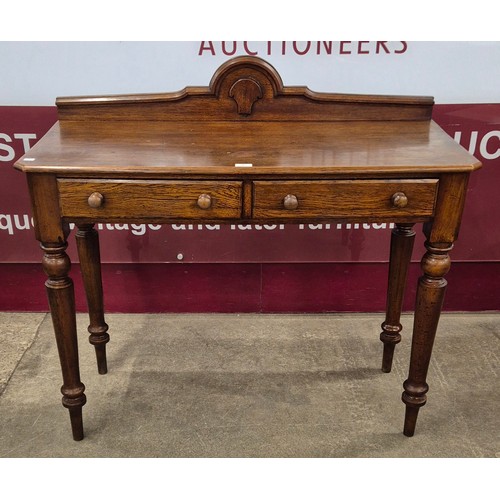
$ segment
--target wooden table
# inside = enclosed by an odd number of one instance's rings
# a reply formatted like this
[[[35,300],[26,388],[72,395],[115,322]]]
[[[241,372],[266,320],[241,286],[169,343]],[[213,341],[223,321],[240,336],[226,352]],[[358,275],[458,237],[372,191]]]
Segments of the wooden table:
[[[433,97],[348,95],[314,92],[305,87],[284,87],[278,72],[264,60],[240,56],[223,64],[215,73],[208,87],[190,87],[175,93],[111,96],[57,98],[59,121],[15,166],[27,175],[37,236],[43,251],[43,267],[48,277],[46,285],[62,370],[62,403],[69,410],[74,440],[83,439],[82,408],[86,401],[79,370],[73,283],[69,276],[70,260],[66,253],[70,221],[77,225],[76,239],[90,315],[90,343],[95,346],[99,373],[107,373],[105,348],[109,338],[104,316],[97,222],[177,223],[191,221],[218,223],[296,223],[327,221],[395,222],[391,243],[386,316],[380,337],[384,345],[382,371],[390,372],[395,345],[400,341],[402,300],[414,238],[413,224],[422,222],[427,242],[417,294],[409,374],[402,397],[406,407],[404,435],[413,436],[419,408],[426,403],[426,377],[446,286],[444,276],[450,268],[449,253],[458,234],[470,173],[482,165],[431,121]]]

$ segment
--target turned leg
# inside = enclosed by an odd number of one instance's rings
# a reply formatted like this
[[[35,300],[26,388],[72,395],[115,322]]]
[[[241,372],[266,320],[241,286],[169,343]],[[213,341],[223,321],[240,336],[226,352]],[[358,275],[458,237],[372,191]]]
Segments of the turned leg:
[[[426,242],[427,253],[423,257],[421,265],[424,275],[419,279],[416,300],[414,326],[408,379],[403,383],[404,391],[401,398],[406,405],[404,432],[405,436],[413,436],[419,409],[426,403],[426,394],[428,390],[426,379],[435,337],[447,283],[443,276],[450,270],[450,260],[448,253],[453,245],[446,245],[441,248],[435,247]]]
[[[90,334],[89,341],[95,348],[99,375],[107,373],[106,344],[109,341],[108,326],[105,322],[104,315],[103,294],[98,233],[94,228],[93,224],[80,224],[76,235],[76,239],[82,275],[85,289],[89,313],[90,323],[88,330]]]
[[[413,229],[413,224],[396,224],[391,236],[390,260],[385,321],[381,325],[383,330],[380,335],[380,340],[384,343],[382,366],[382,371],[388,373],[391,371],[395,345],[400,342],[402,326],[400,323],[400,319],[408,270],[412,252],[415,235]]]
[[[61,389],[63,406],[69,410],[72,430],[74,440],[83,440],[82,408],[86,401],[86,397],[84,393],[85,387],[80,380],[77,339],[74,294],[73,282],[68,275],[70,268],[70,260],[65,251],[68,245],[64,243],[42,243],[41,247],[44,252],[43,263],[44,270],[48,277],[45,284],[47,291],[63,377],[63,385]]]

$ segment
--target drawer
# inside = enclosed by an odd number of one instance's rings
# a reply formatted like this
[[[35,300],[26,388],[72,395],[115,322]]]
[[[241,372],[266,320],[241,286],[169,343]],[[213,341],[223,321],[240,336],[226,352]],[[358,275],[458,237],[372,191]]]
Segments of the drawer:
[[[83,180],[59,179],[58,183],[61,214],[66,217],[105,219],[109,218],[190,219],[228,219],[241,217],[242,195],[242,183],[235,181],[224,181],[218,182],[202,181],[198,182],[192,181],[124,180]]]
[[[418,219],[426,219],[433,215],[438,183],[436,178],[426,180],[374,180],[304,181],[254,181],[253,217],[257,219],[268,219],[349,218],[358,217],[367,219],[407,217]]]

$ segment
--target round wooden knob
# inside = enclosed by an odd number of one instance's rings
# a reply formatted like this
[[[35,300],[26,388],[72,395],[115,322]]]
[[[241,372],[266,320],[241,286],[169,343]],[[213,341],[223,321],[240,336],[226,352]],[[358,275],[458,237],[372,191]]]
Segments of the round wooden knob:
[[[287,194],[283,200],[283,204],[285,209],[289,210],[293,210],[297,209],[299,204],[298,200],[296,196],[291,194]]]
[[[197,204],[200,209],[207,210],[207,209],[211,208],[212,202],[211,196],[208,194],[202,194],[198,197]]]
[[[93,192],[88,198],[88,205],[93,208],[98,208],[102,206],[104,202],[104,197],[101,193],[97,192]]]
[[[402,208],[406,207],[408,203],[408,199],[406,195],[402,192],[396,192],[396,193],[392,195],[391,200],[393,206],[398,208]]]

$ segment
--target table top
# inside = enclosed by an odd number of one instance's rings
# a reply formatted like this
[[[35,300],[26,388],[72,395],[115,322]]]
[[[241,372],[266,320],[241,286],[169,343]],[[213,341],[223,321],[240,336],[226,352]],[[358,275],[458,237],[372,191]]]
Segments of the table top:
[[[43,139],[16,163],[16,167],[27,172],[49,172],[66,174],[103,175],[124,172],[131,174],[193,174],[235,176],[243,174],[295,174],[299,175],[360,174],[381,173],[389,175],[416,172],[429,174],[447,171],[469,171],[479,167],[480,163],[431,121],[397,122],[356,121],[352,122],[292,122],[276,123],[254,122],[220,122],[198,123],[150,122],[85,122],[57,122]]]

